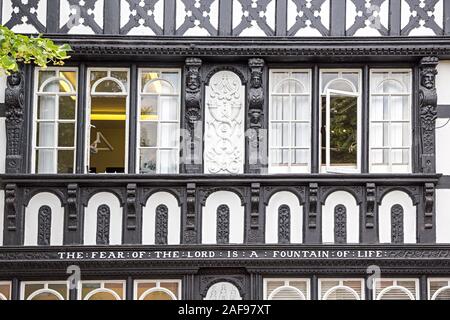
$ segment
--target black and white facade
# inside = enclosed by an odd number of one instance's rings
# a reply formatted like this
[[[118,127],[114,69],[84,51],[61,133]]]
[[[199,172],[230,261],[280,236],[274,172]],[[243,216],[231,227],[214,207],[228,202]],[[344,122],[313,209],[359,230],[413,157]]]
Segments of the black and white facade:
[[[0,79],[0,299],[172,300],[203,299],[217,300],[280,299],[315,300],[450,299],[450,122],[450,0],[3,0],[0,4],[0,22],[17,33],[43,34],[59,43],[69,43],[74,51],[65,66],[42,69],[27,64],[17,73]]]

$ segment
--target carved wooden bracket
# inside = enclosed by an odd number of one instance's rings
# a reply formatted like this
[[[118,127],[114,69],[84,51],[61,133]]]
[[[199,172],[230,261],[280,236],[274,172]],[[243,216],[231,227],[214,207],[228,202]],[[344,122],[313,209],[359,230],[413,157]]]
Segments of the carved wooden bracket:
[[[197,244],[197,237],[196,216],[197,218],[196,211],[196,183],[188,183],[186,189],[186,215],[184,235],[184,243],[189,244]]]
[[[5,91],[6,121],[6,134],[7,138],[6,157],[6,173],[20,173],[22,168],[23,158],[23,145],[22,143],[24,127],[24,94],[25,90],[24,71],[22,66],[19,72],[11,74],[7,79],[7,87]]]
[[[308,223],[308,228],[311,229],[316,229],[317,227],[317,220],[319,201],[319,187],[317,183],[310,183],[309,188],[309,202]]]
[[[68,230],[71,231],[77,231],[78,229],[78,195],[79,189],[77,184],[70,184],[69,186],[68,184],[67,195],[67,203],[68,225]]]
[[[427,229],[433,229],[433,220],[435,208],[435,185],[432,183],[426,183],[425,185],[424,200],[424,228]]]
[[[437,103],[436,78],[437,72],[436,68],[439,62],[438,57],[424,57],[420,62],[420,84],[419,97],[421,140],[421,168],[424,173],[436,173],[435,144],[435,127],[437,116]]]
[[[137,228],[137,185],[135,184],[129,184],[127,185],[126,212],[126,226],[128,230],[136,230]]]
[[[373,229],[375,226],[375,212],[377,203],[376,198],[376,185],[373,183],[367,183],[366,186],[366,220],[365,225],[367,229]]]
[[[260,197],[261,187],[260,183],[252,183],[250,190],[251,195],[250,196],[250,227],[248,239],[249,243],[255,243],[263,241],[262,237],[260,221]]]
[[[16,232],[17,230],[17,213],[18,215],[16,200],[17,189],[17,185],[13,184],[10,184],[6,186],[5,191],[5,213],[7,220],[7,230],[11,232]]]

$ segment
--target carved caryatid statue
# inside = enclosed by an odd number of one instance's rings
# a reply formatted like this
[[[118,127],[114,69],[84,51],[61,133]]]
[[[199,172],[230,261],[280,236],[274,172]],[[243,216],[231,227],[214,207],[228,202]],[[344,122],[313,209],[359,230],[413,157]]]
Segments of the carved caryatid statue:
[[[7,150],[6,169],[7,173],[19,173],[21,168],[22,158],[21,150],[22,144],[24,113],[24,79],[23,72],[19,71],[8,76],[7,81],[7,87],[5,91],[6,119],[7,141]]]
[[[437,57],[424,57],[420,63],[420,80],[419,103],[420,112],[421,134],[422,153],[421,157],[422,163],[422,171],[425,173],[433,173],[436,171],[435,156],[435,127],[437,116],[437,94],[435,80],[437,73],[436,67],[439,61]]]

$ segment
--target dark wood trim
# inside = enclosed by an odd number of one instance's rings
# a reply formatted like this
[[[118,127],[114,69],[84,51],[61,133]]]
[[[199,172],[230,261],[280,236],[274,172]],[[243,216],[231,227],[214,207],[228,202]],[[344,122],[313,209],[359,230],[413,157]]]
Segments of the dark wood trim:
[[[46,25],[47,33],[56,33],[59,31],[60,11],[60,0],[47,0],[47,16]],[[0,13],[1,11],[1,4],[0,6]]]
[[[361,145],[359,146],[361,149],[361,173],[368,173],[370,168],[369,167],[369,146],[370,142],[369,138],[370,132],[369,133],[370,123],[370,71],[369,66],[365,66],[362,70],[362,95],[361,99],[362,101],[361,106],[362,110],[361,114]]]
[[[444,20],[443,18],[444,24],[444,34],[446,35],[450,35],[450,2],[448,1],[443,1],[444,9]]]
[[[137,133],[138,111],[138,102],[139,96],[138,87],[139,75],[139,71],[136,64],[132,64],[130,72],[129,101],[129,112],[128,127],[129,131],[128,146],[128,173],[133,174],[139,172],[139,168],[136,168],[137,156],[137,146],[138,140]]]
[[[390,36],[400,36],[401,34],[401,1],[397,1],[393,0],[395,1],[390,1],[389,6],[389,28]]]
[[[313,69],[312,76],[312,105],[311,128],[312,132],[311,139],[311,172],[314,174],[318,174],[320,171],[320,154],[321,150],[320,131],[320,114],[321,110],[320,75],[320,71],[319,66],[315,65]]]
[[[120,0],[109,0],[104,2],[104,26],[103,30],[105,34],[119,34],[120,32],[120,14],[121,16],[120,7]]]
[[[81,63],[78,68],[78,84],[77,125],[77,132],[76,159],[76,173],[80,174],[84,174],[86,171],[85,157],[86,147],[86,132],[87,128],[85,118],[86,120],[87,94],[87,87],[89,82],[87,78],[88,75],[86,65],[85,63]]]
[[[233,6],[233,2],[231,1],[219,1],[219,21],[218,26],[219,36],[230,36],[232,33],[232,26]],[[224,12],[229,14],[221,14],[224,13]]]
[[[287,32],[287,0],[277,0],[276,3],[276,22],[275,35],[278,36],[286,36]]]
[[[346,34],[346,1],[330,1],[331,5],[330,4],[331,19],[330,24],[331,28],[330,29],[331,36],[345,36]]]
[[[176,1],[174,0],[165,0],[164,3],[164,20],[163,31],[164,35],[174,35],[176,32]]]
[[[6,107],[5,103],[0,103],[0,117],[5,117],[6,115]]]

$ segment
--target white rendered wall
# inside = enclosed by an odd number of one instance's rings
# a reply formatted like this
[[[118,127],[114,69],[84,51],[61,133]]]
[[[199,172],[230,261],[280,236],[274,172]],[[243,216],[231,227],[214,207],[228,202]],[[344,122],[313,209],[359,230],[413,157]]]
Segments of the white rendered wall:
[[[217,210],[220,205],[227,205],[230,210],[230,232],[229,239],[230,244],[242,244],[244,241],[244,221],[245,217],[244,212],[245,212],[244,207],[241,206],[241,200],[235,193],[227,191],[219,191],[210,195],[206,201],[205,205],[202,209],[202,244],[216,244],[217,216]]]
[[[59,199],[56,195],[49,193],[39,193],[31,199],[25,211],[25,220],[24,243],[25,246],[36,246],[38,237],[38,217],[39,209],[43,206],[49,206],[51,209],[51,240],[50,242],[52,246],[58,246],[63,245],[64,225],[64,209]]]
[[[449,211],[450,205],[450,190],[441,190],[437,189],[436,192],[436,239],[437,243],[450,243],[450,209]]]
[[[345,191],[336,191],[327,197],[325,204],[322,208],[322,243],[334,243],[334,228],[335,220],[334,218],[336,206],[343,205],[346,207],[347,217],[347,243],[359,243],[359,207],[356,200],[353,195]]]
[[[84,228],[84,245],[96,245],[97,221],[97,211],[100,205],[108,205],[110,209],[110,245],[118,245],[122,244],[122,234],[123,212],[120,202],[114,194],[106,192],[102,192],[93,196],[89,201],[88,205],[85,209]]]
[[[417,215],[416,206],[414,206],[412,200],[407,193],[400,191],[392,191],[383,198],[381,206],[379,208],[379,233],[380,243],[391,243],[391,210],[394,205],[398,204],[402,206],[404,211],[404,243],[417,243]]]
[[[303,208],[300,204],[298,197],[294,193],[282,191],[277,193],[272,196],[266,208],[265,239],[265,242],[269,244],[278,244],[279,214],[279,210],[280,206],[285,205],[289,206],[290,210],[290,237],[291,243],[302,243],[303,235]]]
[[[167,192],[158,192],[149,197],[145,207],[143,208],[142,244],[149,245],[155,245],[155,222],[156,208],[160,205],[165,205],[168,209],[168,244],[173,245],[180,244],[181,230],[181,209],[178,205],[177,199],[171,194]]]
[[[448,139],[450,136],[450,124],[449,119],[443,118],[438,118],[436,125],[437,126],[436,133],[436,160],[437,172],[447,175],[450,175],[450,149],[448,146]],[[438,105],[446,105],[450,106],[450,91],[448,85],[450,82],[450,60],[445,61],[440,61],[438,67],[438,74],[436,79],[436,83],[438,98]]]

